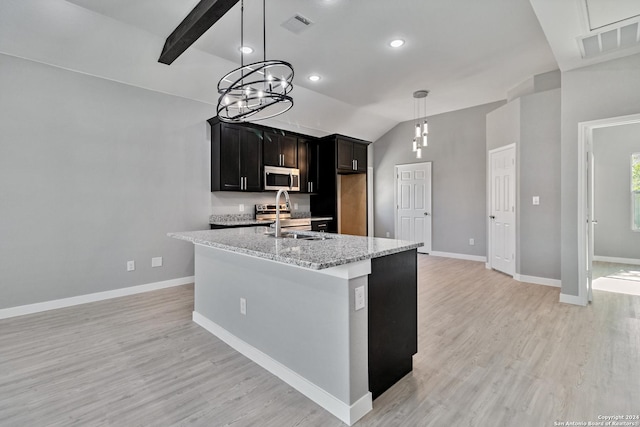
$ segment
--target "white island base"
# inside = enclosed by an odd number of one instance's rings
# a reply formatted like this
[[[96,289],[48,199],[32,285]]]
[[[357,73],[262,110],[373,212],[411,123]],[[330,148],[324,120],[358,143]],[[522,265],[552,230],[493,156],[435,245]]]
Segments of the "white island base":
[[[364,286],[366,303],[368,294],[368,276],[371,272],[371,258],[320,270],[315,270],[207,246],[195,244],[195,299],[193,320],[236,350],[280,378],[350,426],[372,409],[372,395],[369,391],[368,368],[368,303],[360,310],[355,310],[355,287]],[[246,303],[246,314],[241,314],[241,297]]]

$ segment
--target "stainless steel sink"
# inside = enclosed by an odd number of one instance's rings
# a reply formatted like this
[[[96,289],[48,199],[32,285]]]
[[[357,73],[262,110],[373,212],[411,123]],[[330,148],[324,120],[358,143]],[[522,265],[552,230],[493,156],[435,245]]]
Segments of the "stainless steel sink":
[[[284,232],[279,238],[312,241],[329,240],[333,238],[328,236],[312,235],[308,235],[296,233]],[[272,232],[267,232],[266,235],[270,237],[275,237],[275,234]]]
[[[333,238],[326,236],[298,236],[297,239],[302,240],[313,241],[326,240],[330,240]]]

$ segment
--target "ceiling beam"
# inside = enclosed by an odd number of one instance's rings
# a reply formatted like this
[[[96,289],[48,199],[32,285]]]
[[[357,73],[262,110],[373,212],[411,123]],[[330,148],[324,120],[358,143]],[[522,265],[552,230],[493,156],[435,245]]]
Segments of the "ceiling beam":
[[[177,58],[240,0],[201,0],[187,16],[167,38],[158,61],[165,64],[169,65]]]

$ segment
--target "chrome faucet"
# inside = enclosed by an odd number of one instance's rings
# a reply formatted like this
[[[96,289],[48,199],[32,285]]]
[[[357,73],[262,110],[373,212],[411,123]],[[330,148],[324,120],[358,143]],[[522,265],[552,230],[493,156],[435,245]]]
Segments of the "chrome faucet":
[[[280,213],[280,204],[279,204],[281,196],[284,192],[286,202],[286,206],[290,209],[290,198],[288,192],[284,189],[279,189],[276,195],[276,209],[275,232],[275,238],[281,237]]]

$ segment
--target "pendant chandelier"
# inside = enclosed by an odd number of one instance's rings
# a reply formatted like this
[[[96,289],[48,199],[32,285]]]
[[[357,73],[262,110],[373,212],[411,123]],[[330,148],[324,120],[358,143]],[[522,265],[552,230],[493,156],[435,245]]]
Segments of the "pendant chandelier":
[[[293,105],[293,99],[289,94],[293,88],[294,69],[288,62],[277,60],[266,60],[266,13],[265,0],[263,0],[263,61],[244,65],[244,52],[241,48],[241,66],[225,75],[218,83],[218,94],[217,115],[222,122],[245,122],[262,120],[276,116],[289,110]],[[244,47],[244,0],[241,0],[241,47]]]
[[[426,98],[429,94],[429,90],[418,90],[413,93],[414,103],[414,110],[415,132],[413,140],[413,150],[416,154],[416,158],[421,159],[422,157],[422,148],[428,146],[428,123],[426,117]],[[422,124],[420,121],[420,117],[424,117]],[[424,108],[421,110],[421,105]]]

